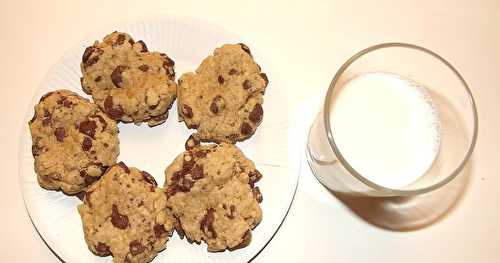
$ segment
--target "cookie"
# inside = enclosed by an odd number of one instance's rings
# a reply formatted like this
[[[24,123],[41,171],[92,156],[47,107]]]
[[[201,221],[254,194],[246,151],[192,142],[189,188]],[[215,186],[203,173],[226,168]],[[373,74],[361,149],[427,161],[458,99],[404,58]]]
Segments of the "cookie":
[[[81,84],[84,92],[92,96],[95,103],[113,119],[125,122],[133,122],[139,126],[142,122],[147,122],[149,126],[154,126],[165,122],[168,116],[168,111],[176,97],[176,90],[177,86],[175,82],[174,61],[164,54],[157,52],[149,52],[145,44],[142,40],[135,42],[127,33],[113,32],[105,37],[102,42],[96,42],[91,46],[87,47],[82,57],[81,68],[82,73]]]
[[[196,128],[201,141],[224,142],[234,143],[238,141],[242,141],[253,135],[263,118],[263,96],[268,83],[267,75],[261,72],[259,65],[255,62],[248,47],[243,44],[226,44],[214,50],[213,55],[204,59],[195,72],[186,73],[181,76],[177,92],[179,120],[184,121],[188,128]]]
[[[90,250],[95,254],[101,256],[113,255],[113,262],[149,262],[166,246],[166,242],[172,234],[175,220],[166,206],[167,197],[162,189],[157,187],[155,179],[149,174],[132,167],[127,167],[123,162],[110,167],[99,181],[92,185],[85,195],[83,204],[77,206],[82,220],[85,240]]]
[[[245,247],[251,242],[252,230],[262,221],[262,213],[259,203],[263,200],[259,188],[254,185],[262,176],[256,169],[252,161],[248,159],[234,145],[226,143],[207,145],[198,145],[188,140],[189,150],[179,155],[165,171],[166,180],[164,185],[168,198],[167,204],[179,222],[179,226],[177,230],[181,236],[185,235],[189,242],[195,242],[199,243],[203,240],[208,246],[208,251],[215,252],[227,249],[232,250]]]
[[[35,107],[35,113],[29,123],[32,139],[32,153],[34,157],[34,166],[38,181],[41,187],[52,190],[61,190],[68,194],[74,194],[83,191],[92,183],[99,179],[108,166],[115,164],[119,151],[118,130],[116,122],[103,113],[95,104],[71,91],[67,90],[57,90],[44,95]]]

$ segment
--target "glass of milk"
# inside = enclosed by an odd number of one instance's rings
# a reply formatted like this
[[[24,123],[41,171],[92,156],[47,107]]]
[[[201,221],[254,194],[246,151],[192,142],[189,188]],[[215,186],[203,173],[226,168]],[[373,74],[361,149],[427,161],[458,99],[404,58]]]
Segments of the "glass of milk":
[[[336,74],[331,83],[320,111],[309,131],[306,153],[311,170],[321,183],[333,191],[349,194],[371,196],[408,196],[420,194],[439,188],[450,181],[458,175],[471,155],[477,138],[477,112],[472,94],[463,78],[451,64],[434,52],[418,46],[402,43],[387,43],[370,47],[356,54],[343,64]]]

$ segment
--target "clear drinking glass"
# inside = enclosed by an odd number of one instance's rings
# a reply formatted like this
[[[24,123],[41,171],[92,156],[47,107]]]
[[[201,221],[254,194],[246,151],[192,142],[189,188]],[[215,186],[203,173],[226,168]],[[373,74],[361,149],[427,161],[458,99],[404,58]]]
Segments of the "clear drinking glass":
[[[415,45],[403,43],[386,43],[373,46],[359,52],[344,63],[333,78],[326,95],[323,107],[314,121],[309,132],[306,153],[308,163],[313,173],[321,183],[331,190],[342,193],[369,196],[410,196],[424,193],[438,188],[449,182],[458,175],[471,155],[477,139],[478,121],[475,103],[471,92],[465,81],[456,69],[447,61],[437,54],[427,49]],[[435,159],[430,168],[416,181],[403,187],[395,189],[385,187],[375,183],[356,171],[338,148],[332,130],[336,128],[330,122],[332,106],[336,98],[336,91],[352,78],[361,74],[374,72],[392,73],[405,77],[423,85],[427,90],[439,115],[440,123],[440,145]]]

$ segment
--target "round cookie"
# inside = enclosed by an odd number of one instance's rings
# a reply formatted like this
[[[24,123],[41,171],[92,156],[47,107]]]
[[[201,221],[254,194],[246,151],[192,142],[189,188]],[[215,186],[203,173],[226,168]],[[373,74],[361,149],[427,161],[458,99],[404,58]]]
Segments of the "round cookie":
[[[115,164],[119,151],[118,130],[116,122],[104,114],[95,104],[71,91],[67,90],[57,90],[44,95],[35,107],[35,113],[29,123],[32,139],[32,153],[35,159],[34,166],[40,186],[52,190],[61,190],[67,194],[73,194],[83,191],[92,183],[99,179],[108,166]]]
[[[179,155],[165,171],[166,179],[165,185],[168,198],[168,205],[180,224],[177,230],[181,236],[185,235],[189,241],[200,243],[202,239],[208,246],[208,251],[222,251],[226,249],[233,250],[247,246],[251,240],[251,230],[262,221],[262,212],[259,204],[262,200],[262,196],[258,187],[253,186],[262,176],[256,169],[252,161],[248,160],[234,145],[226,143],[207,145],[198,145],[188,141],[189,150]]]
[[[156,256],[158,252],[164,249],[167,241],[173,232],[175,220],[166,206],[167,199],[165,193],[161,188],[157,188],[156,180],[149,174],[132,167],[128,167],[122,162],[109,168],[99,181],[92,185],[85,195],[83,204],[77,206],[82,220],[85,240],[90,250],[95,254],[101,256],[113,256],[113,262],[149,262]]]
[[[133,122],[139,126],[142,122],[147,122],[149,126],[154,126],[165,122],[168,116],[168,111],[176,97],[177,86],[175,82],[174,61],[164,54],[157,52],[149,52],[145,44],[142,40],[135,42],[127,33],[113,32],[105,37],[102,42],[96,42],[91,46],[87,47],[82,57],[81,69],[83,76],[81,80],[82,87],[85,92],[93,97],[95,103],[113,119],[125,122]]]
[[[261,122],[263,117],[263,96],[268,83],[267,75],[261,72],[259,65],[254,61],[249,49],[245,44],[226,44],[214,50],[213,55],[205,58],[196,71],[183,74],[179,80],[179,85],[177,89],[179,120],[185,122],[188,128],[196,128],[201,141],[226,142],[233,143],[247,139],[254,133]]]

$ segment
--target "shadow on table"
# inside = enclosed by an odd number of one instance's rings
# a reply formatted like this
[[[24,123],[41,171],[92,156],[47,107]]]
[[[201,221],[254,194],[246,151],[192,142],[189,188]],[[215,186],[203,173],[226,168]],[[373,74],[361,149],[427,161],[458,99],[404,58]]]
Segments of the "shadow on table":
[[[451,213],[461,200],[466,193],[470,177],[471,163],[469,163],[459,175],[446,185],[438,189],[428,193],[412,197],[366,197],[352,196],[329,191],[333,195],[351,210],[355,214],[367,222],[383,229],[394,231],[415,231],[427,227],[436,223]]]

